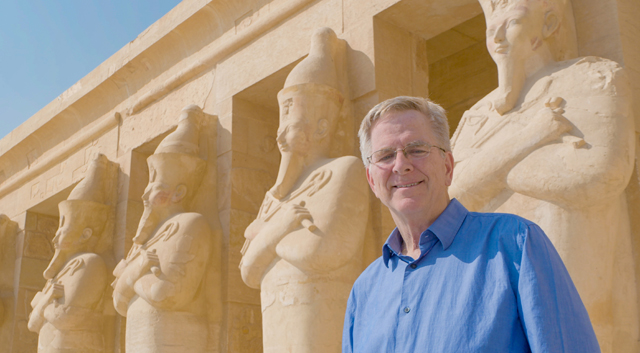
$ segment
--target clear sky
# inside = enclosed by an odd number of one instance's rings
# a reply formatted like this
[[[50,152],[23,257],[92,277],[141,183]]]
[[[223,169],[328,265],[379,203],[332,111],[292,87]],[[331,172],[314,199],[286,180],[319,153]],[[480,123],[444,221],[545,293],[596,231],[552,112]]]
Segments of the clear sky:
[[[0,139],[25,121],[86,75],[177,5],[180,0],[3,0],[0,15]]]

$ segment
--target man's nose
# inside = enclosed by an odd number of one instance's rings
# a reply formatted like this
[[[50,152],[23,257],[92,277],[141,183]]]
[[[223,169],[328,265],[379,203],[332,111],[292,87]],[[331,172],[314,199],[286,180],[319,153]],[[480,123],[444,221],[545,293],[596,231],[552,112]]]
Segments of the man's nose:
[[[413,170],[413,165],[406,155],[405,156],[404,151],[400,150],[399,149],[396,153],[396,157],[393,166],[393,172],[400,174],[404,174],[409,172]]]

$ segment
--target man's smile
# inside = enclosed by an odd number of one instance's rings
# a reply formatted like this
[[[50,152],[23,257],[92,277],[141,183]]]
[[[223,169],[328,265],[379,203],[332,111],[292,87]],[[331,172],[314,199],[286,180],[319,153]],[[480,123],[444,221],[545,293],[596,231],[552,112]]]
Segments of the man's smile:
[[[408,188],[416,186],[424,182],[425,181],[417,181],[419,182],[409,183],[411,184],[396,185],[393,187],[398,188]]]

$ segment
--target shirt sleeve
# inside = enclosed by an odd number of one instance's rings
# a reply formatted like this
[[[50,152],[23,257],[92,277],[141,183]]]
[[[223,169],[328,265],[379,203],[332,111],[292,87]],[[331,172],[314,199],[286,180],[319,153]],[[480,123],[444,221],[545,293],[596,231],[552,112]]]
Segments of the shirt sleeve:
[[[355,317],[356,304],[354,292],[354,289],[352,289],[347,304],[343,329],[342,348],[342,353],[353,353],[353,333]]]
[[[541,229],[536,224],[529,224],[524,231],[524,241],[522,252],[518,285],[518,310],[532,353],[553,352],[578,352],[582,353],[601,352],[586,309],[559,255],[551,242]]]

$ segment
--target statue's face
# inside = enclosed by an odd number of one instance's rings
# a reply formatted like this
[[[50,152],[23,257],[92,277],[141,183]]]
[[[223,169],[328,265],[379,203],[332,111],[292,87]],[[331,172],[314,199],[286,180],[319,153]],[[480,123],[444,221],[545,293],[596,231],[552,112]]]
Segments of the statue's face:
[[[281,153],[306,154],[310,147],[310,137],[311,133],[309,123],[306,117],[304,109],[307,97],[303,96],[298,92],[294,92],[283,96],[279,101],[280,105],[280,125],[277,134],[277,142]]]
[[[170,205],[175,188],[168,184],[157,178],[157,173],[153,170],[151,170],[149,183],[146,188],[142,198],[145,208],[149,208],[154,209],[166,207]]]
[[[53,240],[54,248],[62,252],[73,252],[73,250],[78,249],[82,244],[81,237],[85,229],[87,229],[83,223],[76,219],[73,214],[61,214],[59,227]]]
[[[542,7],[534,2],[519,2],[504,9],[499,9],[492,13],[487,20],[487,31],[486,39],[488,51],[496,63],[506,62],[512,62],[516,60],[523,60],[529,57],[542,43],[542,28],[544,21],[544,13]]]

